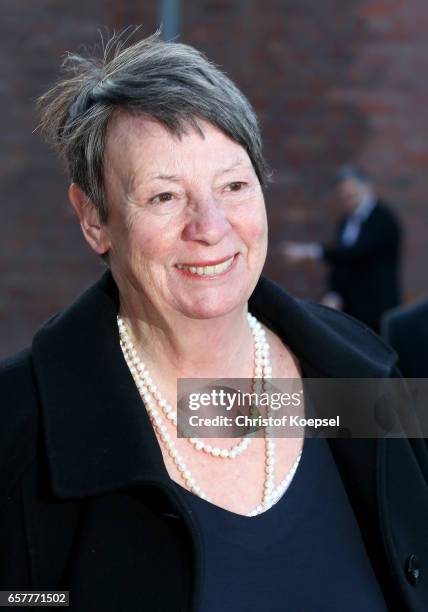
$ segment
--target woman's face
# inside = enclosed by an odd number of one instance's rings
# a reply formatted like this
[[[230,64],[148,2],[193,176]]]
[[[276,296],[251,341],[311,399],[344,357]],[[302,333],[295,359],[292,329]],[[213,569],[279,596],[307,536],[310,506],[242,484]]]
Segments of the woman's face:
[[[200,121],[203,136],[192,128],[179,139],[170,134],[162,124],[148,118],[132,116],[122,113],[115,117],[108,133],[105,166],[105,179],[109,213],[109,219],[103,230],[110,255],[110,266],[123,298],[136,308],[149,306],[164,318],[178,313],[187,317],[201,319],[221,316],[245,304],[254,289],[265,261],[267,246],[267,222],[263,194],[256,174],[246,151],[209,123]]]

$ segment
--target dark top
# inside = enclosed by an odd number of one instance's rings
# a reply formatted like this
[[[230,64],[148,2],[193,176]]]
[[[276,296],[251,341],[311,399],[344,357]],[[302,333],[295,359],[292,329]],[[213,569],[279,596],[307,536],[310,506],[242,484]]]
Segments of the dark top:
[[[348,217],[344,217],[338,225],[336,243],[323,247],[323,257],[330,266],[330,273],[329,289],[339,293],[343,299],[343,310],[366,324],[378,332],[381,315],[387,310],[395,307],[400,303],[399,270],[401,231],[398,220],[388,207],[379,200],[371,213],[362,223],[358,238],[353,246],[344,246],[341,241],[342,233]]]
[[[175,483],[176,487],[194,514],[201,528],[204,547],[205,565],[200,612],[252,612],[256,611],[277,612],[288,610],[295,612],[362,612],[383,612],[387,609],[364,546],[360,531],[327,443],[321,439],[306,439],[300,464],[288,489],[279,501],[267,511],[254,517],[247,517],[226,510],[202,499]]]

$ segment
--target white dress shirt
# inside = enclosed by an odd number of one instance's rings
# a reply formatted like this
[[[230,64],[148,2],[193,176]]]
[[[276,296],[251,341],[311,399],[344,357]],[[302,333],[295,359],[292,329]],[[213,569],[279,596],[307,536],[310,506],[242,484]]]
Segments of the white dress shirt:
[[[367,219],[376,205],[376,200],[371,195],[363,198],[359,205],[355,210],[348,218],[342,231],[340,240],[342,245],[349,247],[354,245],[358,239],[360,232],[362,223]]]

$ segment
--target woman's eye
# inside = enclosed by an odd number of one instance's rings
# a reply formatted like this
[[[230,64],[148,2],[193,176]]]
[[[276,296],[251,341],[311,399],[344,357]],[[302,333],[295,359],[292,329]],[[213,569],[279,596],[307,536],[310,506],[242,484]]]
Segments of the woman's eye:
[[[227,185],[226,190],[236,192],[242,190],[242,189],[246,184],[245,182],[239,181],[235,181]]]
[[[165,192],[157,195],[151,198],[150,201],[152,203],[165,203],[171,201],[173,197],[173,194],[169,192]]]

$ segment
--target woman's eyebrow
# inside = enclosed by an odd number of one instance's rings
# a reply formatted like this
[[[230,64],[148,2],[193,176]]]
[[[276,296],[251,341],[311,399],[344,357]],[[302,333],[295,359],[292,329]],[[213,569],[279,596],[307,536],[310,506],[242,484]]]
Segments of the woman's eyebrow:
[[[181,179],[178,175],[166,174],[160,173],[162,174],[158,174],[154,175],[148,177],[147,180],[153,180],[157,179],[162,180],[168,180],[177,181]]]
[[[159,173],[161,174],[153,174],[142,178],[138,177],[136,173],[134,173],[128,177],[126,188],[126,197],[132,196],[141,186],[150,182],[154,180],[164,180],[179,181],[180,177],[177,175]]]
[[[230,165],[220,170],[216,173],[216,177],[222,174],[224,174],[233,170],[238,167],[243,166],[248,166],[248,163],[244,160],[240,159],[236,159],[238,160],[233,161]]]

